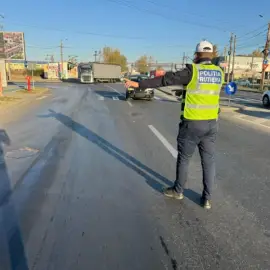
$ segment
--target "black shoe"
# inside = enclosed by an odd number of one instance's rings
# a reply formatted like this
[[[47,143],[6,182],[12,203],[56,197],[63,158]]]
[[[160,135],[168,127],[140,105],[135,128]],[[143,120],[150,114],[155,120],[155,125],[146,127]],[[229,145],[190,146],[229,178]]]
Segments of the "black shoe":
[[[202,197],[201,200],[201,204],[203,208],[207,209],[211,209],[212,207],[211,201]]]
[[[184,197],[183,193],[177,193],[174,188],[175,187],[168,187],[170,188],[166,188],[163,192],[163,194],[167,197],[173,198],[179,200],[185,199],[184,198]]]

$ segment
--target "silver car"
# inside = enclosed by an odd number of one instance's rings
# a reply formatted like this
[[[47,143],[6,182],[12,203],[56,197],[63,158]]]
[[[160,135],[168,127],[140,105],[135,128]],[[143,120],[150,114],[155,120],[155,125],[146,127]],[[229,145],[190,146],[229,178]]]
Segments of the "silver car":
[[[267,108],[270,107],[270,90],[268,90],[264,92],[262,98],[262,102],[263,106]]]

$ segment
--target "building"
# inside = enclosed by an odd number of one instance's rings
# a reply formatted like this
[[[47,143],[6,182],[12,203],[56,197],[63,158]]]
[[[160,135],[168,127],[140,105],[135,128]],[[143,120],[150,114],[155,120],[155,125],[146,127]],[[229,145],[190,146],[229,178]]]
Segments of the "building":
[[[261,74],[263,61],[263,57],[242,56],[235,56],[234,65],[234,78],[247,78],[251,77],[260,78]],[[224,57],[217,57],[214,63],[218,65],[222,63],[224,64],[224,71],[228,73],[228,63],[229,59],[224,59]],[[230,72],[231,74],[233,63],[233,57],[231,57]],[[270,65],[269,65],[266,70],[266,75],[269,76],[270,69]]]

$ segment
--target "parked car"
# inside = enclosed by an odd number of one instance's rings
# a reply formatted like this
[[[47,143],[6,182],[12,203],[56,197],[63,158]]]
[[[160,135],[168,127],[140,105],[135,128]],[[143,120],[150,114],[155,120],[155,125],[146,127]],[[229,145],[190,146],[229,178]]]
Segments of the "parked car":
[[[235,80],[235,82],[238,86],[251,87],[252,85],[249,80],[244,80],[238,79],[240,80]]]
[[[130,99],[128,98],[137,99],[145,99],[152,100],[154,97],[154,89],[150,89],[150,88],[144,90],[131,87],[129,87],[126,91],[126,100]],[[142,80],[144,80],[150,78],[146,75],[142,75],[138,74],[140,75],[131,75],[127,78],[132,81],[139,82]]]
[[[263,106],[267,108],[270,107],[270,90],[268,90],[264,92],[262,98],[262,102]]]

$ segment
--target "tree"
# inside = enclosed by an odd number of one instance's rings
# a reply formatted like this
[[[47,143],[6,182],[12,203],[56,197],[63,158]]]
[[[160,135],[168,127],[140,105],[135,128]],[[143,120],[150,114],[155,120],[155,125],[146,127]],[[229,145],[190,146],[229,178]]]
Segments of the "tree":
[[[213,47],[213,58],[220,56],[219,55],[218,47],[219,46],[215,45]]]
[[[254,50],[251,55],[251,56],[256,57],[262,57],[263,55],[261,49],[257,48],[259,49]]]
[[[120,52],[120,50],[111,48],[112,47],[104,47],[103,50],[102,55],[104,64],[105,63],[112,64],[116,64],[121,66],[121,71],[126,71],[127,69],[127,58],[123,55]]]
[[[151,57],[149,58],[145,55],[143,56],[142,56],[135,62],[135,66],[138,72],[142,73],[146,73],[149,72],[150,67],[149,63],[151,62],[148,60],[152,59]]]

